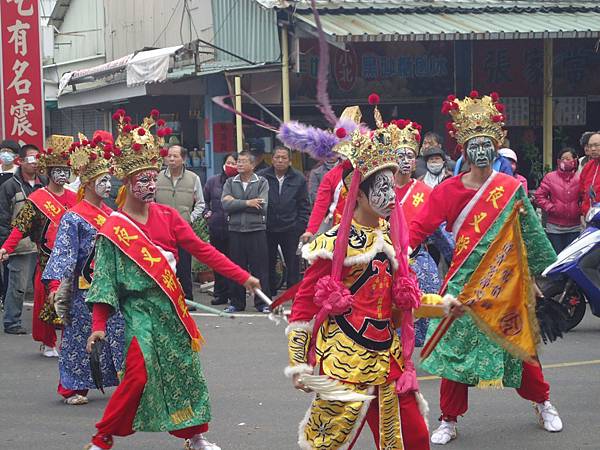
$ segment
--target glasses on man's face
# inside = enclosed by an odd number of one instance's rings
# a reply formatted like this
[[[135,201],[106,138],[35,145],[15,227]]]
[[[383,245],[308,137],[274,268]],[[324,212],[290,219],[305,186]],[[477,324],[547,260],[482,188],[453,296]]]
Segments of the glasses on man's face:
[[[589,144],[586,146],[590,149],[600,149],[600,143],[595,143],[591,144]]]

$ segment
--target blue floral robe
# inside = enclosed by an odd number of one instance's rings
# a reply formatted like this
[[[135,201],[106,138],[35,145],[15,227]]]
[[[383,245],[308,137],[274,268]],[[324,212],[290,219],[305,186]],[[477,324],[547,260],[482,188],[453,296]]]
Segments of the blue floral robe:
[[[411,259],[410,264],[416,275],[418,280],[419,287],[423,293],[438,293],[441,286],[441,281],[436,263],[428,252],[425,246],[421,246],[420,250],[415,257]],[[451,260],[454,247],[454,241],[452,235],[444,229],[445,224],[442,224],[434,234],[430,237],[429,242],[437,247],[442,255],[447,261]],[[422,318],[415,322],[415,345],[419,347],[423,346],[426,337],[429,319]]]
[[[73,279],[73,294],[69,314],[69,325],[64,326],[59,358],[60,383],[64,388],[74,390],[95,389],[91,374],[89,354],[85,351],[87,340],[91,333],[91,311],[84,301],[88,291],[78,288],[78,279],[95,245],[96,230],[81,217],[68,211],[61,220],[54,248],[42,276],[42,281]],[[101,360],[104,387],[115,386],[119,383],[117,373],[122,370],[124,341],[124,322],[121,314],[115,314],[107,321],[106,342]]]

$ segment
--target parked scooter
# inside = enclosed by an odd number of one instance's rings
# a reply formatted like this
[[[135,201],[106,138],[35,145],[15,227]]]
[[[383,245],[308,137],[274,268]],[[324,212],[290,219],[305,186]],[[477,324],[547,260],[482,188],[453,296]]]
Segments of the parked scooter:
[[[600,203],[595,203],[590,209],[585,218],[587,226],[580,236],[559,254],[555,263],[546,268],[543,274],[544,278],[538,280],[538,285],[546,298],[551,298],[566,307],[569,313],[567,331],[578,325],[584,317],[586,309],[586,302],[590,305],[591,313],[600,318]]]

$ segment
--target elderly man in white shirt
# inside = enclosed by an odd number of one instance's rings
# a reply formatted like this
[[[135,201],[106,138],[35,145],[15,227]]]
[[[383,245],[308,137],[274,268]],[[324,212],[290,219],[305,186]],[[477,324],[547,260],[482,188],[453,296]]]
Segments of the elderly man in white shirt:
[[[158,176],[156,188],[156,202],[170,206],[176,209],[187,222],[191,224],[201,216],[205,208],[205,204],[200,177],[193,172],[186,169],[184,163],[188,150],[180,145],[171,145],[165,159],[167,166]],[[191,255],[182,248],[178,248],[179,260],[177,266],[177,275],[181,282],[187,300],[193,300],[193,287],[191,273]]]

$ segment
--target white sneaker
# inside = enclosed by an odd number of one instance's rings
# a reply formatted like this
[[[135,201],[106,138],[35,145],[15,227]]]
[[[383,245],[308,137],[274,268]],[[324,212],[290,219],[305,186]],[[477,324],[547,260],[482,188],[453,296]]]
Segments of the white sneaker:
[[[49,347],[42,344],[40,349],[44,357],[52,358],[54,357],[58,357],[59,355],[55,347]]]
[[[79,394],[76,394],[72,396],[64,399],[64,403],[68,405],[83,405],[88,403],[89,401],[87,397]]]
[[[202,434],[198,434],[190,439],[185,441],[185,445],[184,450],[222,450],[219,446],[206,440]]]
[[[85,446],[83,450],[103,450],[103,449],[91,443]]]
[[[431,443],[439,445],[444,445],[457,437],[457,433],[456,422],[442,420],[440,425],[433,433],[431,437]]]
[[[548,400],[543,403],[534,403],[534,409],[538,417],[538,421],[540,425],[546,430],[550,432],[560,432],[563,428],[563,424],[557,410]]]

